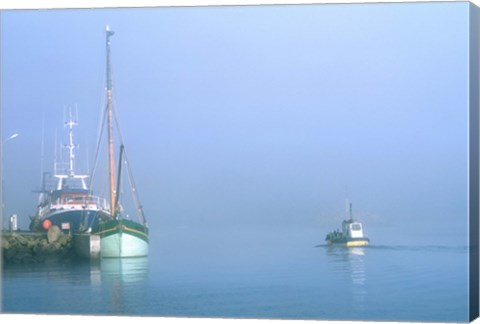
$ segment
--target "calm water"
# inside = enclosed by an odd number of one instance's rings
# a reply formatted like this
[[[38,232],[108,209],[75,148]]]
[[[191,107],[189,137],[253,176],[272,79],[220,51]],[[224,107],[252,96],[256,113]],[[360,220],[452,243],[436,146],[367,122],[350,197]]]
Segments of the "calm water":
[[[444,321],[466,322],[468,318],[468,306],[467,249],[463,247],[417,246],[372,246],[364,248],[333,248],[325,246],[293,248],[283,253],[265,253],[251,262],[244,256],[233,253],[229,256],[217,256],[211,251],[193,262],[163,253],[154,253],[147,259],[102,260],[99,264],[80,263],[64,265],[54,264],[35,266],[6,266],[3,271],[3,312],[29,314],[100,314],[190,317],[258,318],[421,321]]]

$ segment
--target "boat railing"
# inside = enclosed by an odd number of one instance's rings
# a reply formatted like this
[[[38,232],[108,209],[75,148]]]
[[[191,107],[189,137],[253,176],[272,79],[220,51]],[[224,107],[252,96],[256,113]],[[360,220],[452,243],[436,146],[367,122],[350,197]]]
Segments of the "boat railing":
[[[66,197],[63,199],[59,199],[52,201],[49,207],[50,212],[57,210],[70,209],[85,209],[90,210],[107,209],[108,207],[107,199],[96,196],[79,196],[77,197]]]
[[[95,196],[91,196],[95,201],[97,203],[95,203],[98,209],[109,209],[109,205],[107,201],[107,199],[101,197]]]

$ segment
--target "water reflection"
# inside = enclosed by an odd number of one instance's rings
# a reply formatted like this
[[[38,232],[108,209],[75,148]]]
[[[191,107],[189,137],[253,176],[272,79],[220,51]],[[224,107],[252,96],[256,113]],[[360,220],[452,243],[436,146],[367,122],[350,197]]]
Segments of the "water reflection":
[[[148,267],[148,258],[116,258],[114,259],[103,259],[97,263],[92,263],[90,270],[90,280],[92,284],[97,284],[102,290],[101,294],[107,298],[106,303],[109,308],[107,311],[112,314],[134,314],[139,311],[138,305],[147,289]]]
[[[135,305],[138,301],[138,291],[144,291],[141,286],[146,280],[148,272],[148,258],[119,258],[117,259],[102,259],[100,264],[101,272],[101,278],[104,288],[106,283],[111,289],[110,299],[111,301],[111,313],[121,314],[130,313],[132,309],[132,305]]]
[[[365,309],[365,305],[367,293],[366,287],[367,279],[365,268],[366,248],[362,247],[338,247],[328,246],[326,249],[329,262],[333,267],[334,273],[342,277],[340,279],[346,283],[349,282],[350,292],[352,300],[352,305],[353,311],[361,311]]]
[[[148,273],[148,258],[114,258],[110,259],[106,258],[101,260],[100,264],[101,274],[102,280],[115,280],[130,284],[132,283],[144,281],[147,277]]]

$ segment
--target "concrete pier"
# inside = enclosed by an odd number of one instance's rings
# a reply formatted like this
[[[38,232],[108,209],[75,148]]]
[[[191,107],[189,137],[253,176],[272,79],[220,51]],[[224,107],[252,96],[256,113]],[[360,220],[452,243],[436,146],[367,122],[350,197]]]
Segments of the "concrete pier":
[[[73,242],[74,250],[77,256],[84,259],[100,259],[100,236],[87,233],[79,233],[77,234],[73,234]]]

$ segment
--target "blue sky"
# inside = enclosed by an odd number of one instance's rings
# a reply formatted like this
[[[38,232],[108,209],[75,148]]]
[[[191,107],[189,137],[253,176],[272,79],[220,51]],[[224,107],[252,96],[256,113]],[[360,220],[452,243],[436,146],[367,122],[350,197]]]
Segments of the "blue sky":
[[[32,190],[40,187],[41,167],[51,172],[55,135],[61,138],[64,107],[78,106],[80,126],[77,131],[79,169],[86,170],[92,162],[100,115],[104,100],[105,68],[104,30],[108,23],[117,34],[111,39],[115,106],[151,232],[179,238],[204,233],[260,232],[279,237],[293,230],[306,242],[321,243],[326,233],[339,226],[344,214],[344,200],[347,193],[371,237],[383,243],[401,242],[404,230],[424,244],[465,244],[467,224],[468,44],[468,3],[403,3],[395,4],[174,8],[5,11],[1,14],[3,136],[18,132],[21,136],[5,145],[5,214],[18,213],[25,228],[37,202]],[[42,119],[45,127],[43,163],[41,158]]]

